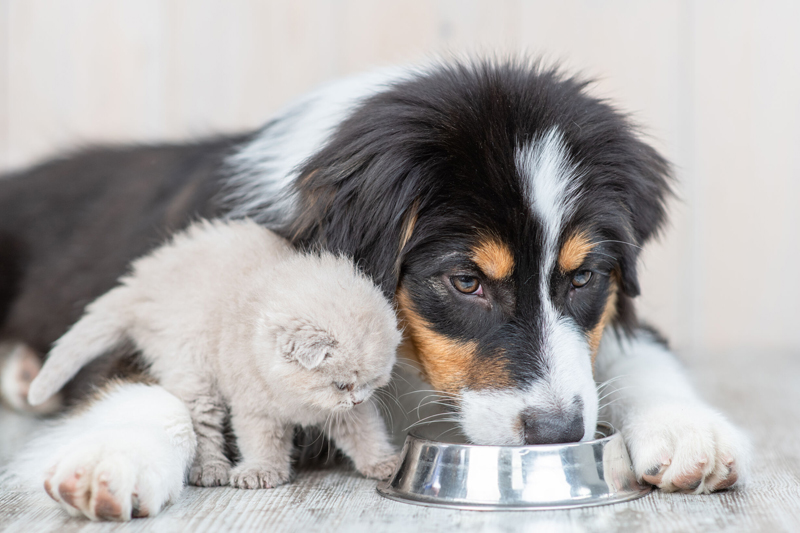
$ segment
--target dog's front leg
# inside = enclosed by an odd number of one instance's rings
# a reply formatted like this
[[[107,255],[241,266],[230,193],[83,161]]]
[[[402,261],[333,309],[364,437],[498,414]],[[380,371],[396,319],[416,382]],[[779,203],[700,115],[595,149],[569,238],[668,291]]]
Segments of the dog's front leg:
[[[189,412],[183,402],[160,387],[130,383],[115,383],[83,408],[46,429],[33,440],[7,469],[11,479],[31,488],[47,491],[48,495],[70,514],[97,520],[129,520],[136,517],[154,516],[182,490],[186,473],[195,453],[196,441]]]
[[[600,385],[600,420],[609,421],[623,435],[632,459],[637,477],[664,490],[694,493],[708,493],[742,483],[746,474],[750,456],[749,440],[721,414],[704,402],[694,390],[676,358],[653,334],[639,329],[631,338],[609,332],[603,338],[594,369]]]

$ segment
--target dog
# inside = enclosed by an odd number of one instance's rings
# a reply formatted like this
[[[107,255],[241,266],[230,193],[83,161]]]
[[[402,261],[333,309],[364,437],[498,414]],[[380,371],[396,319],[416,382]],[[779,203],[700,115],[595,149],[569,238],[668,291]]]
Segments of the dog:
[[[404,355],[413,360],[468,440],[477,443],[514,445],[569,442],[592,439],[598,419],[610,423],[624,436],[638,479],[668,491],[707,493],[743,483],[751,456],[747,437],[695,393],[678,362],[658,334],[638,322],[632,300],[640,293],[636,266],[640,251],[664,226],[671,183],[669,163],[640,138],[634,125],[610,104],[587,94],[587,82],[530,60],[443,60],[419,67],[385,69],[331,83],[292,103],[257,132],[195,144],[98,149],[44,164],[0,181],[0,314],[2,339],[18,341],[42,353],[79,317],[85,304],[111,287],[130,261],[158,243],[159,237],[180,228],[196,216],[252,217],[288,238],[297,248],[320,248],[351,256],[395,304],[405,329]],[[180,405],[158,400],[165,393],[156,385],[128,384],[124,378],[82,410],[74,427],[93,428],[90,440],[63,426],[57,451],[49,444],[31,451],[94,479],[111,477],[112,491],[87,482],[76,499],[76,480],[65,479],[63,505],[71,512],[97,518],[121,518],[103,511],[133,496],[129,490],[113,490],[113,476],[139,479],[138,492],[165,493],[145,514],[154,515],[171,496],[155,485],[177,486],[174,477],[191,462]],[[132,432],[141,426],[135,447],[106,431],[112,416],[119,425],[119,412]],[[143,475],[145,465],[164,459],[176,467]],[[110,453],[118,458],[111,474],[99,466]],[[94,509],[69,501],[99,501]],[[87,389],[80,381],[67,396]]]

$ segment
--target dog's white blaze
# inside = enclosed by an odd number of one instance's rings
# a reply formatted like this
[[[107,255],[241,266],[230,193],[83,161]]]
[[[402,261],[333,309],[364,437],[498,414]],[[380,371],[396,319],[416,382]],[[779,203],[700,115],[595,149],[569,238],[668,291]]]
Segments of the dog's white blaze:
[[[403,67],[383,69],[331,82],[288,105],[276,114],[255,138],[230,157],[226,162],[233,171],[228,181],[230,192],[226,200],[233,206],[228,216],[235,217],[249,216],[263,222],[277,222],[292,216],[294,208],[294,197],[288,187],[297,176],[301,165],[327,144],[333,132],[366,99],[395,83],[411,77],[421,71]]]
[[[553,128],[540,138],[518,149],[515,158],[518,171],[523,179],[528,200],[534,212],[540,220],[545,230],[544,243],[546,254],[545,267],[552,268],[558,252],[557,245],[563,222],[571,216],[580,179],[576,165],[570,161],[562,135],[557,128]]]
[[[543,320],[541,325],[542,353],[538,355],[544,363],[544,375],[522,390],[492,391],[464,391],[461,420],[466,435],[475,442],[498,444],[520,444],[524,442],[524,432],[520,416],[525,409],[533,408],[538,411],[569,415],[574,411],[574,402],[576,397],[583,401],[584,440],[593,438],[597,420],[598,398],[592,374],[590,349],[586,340],[572,319],[560,315],[551,302],[549,281],[558,256],[558,243],[563,223],[571,215],[580,178],[575,164],[570,161],[561,133],[555,127],[537,140],[519,149],[516,154],[516,164],[525,186],[525,190],[532,209],[543,226],[542,261],[539,289]]]

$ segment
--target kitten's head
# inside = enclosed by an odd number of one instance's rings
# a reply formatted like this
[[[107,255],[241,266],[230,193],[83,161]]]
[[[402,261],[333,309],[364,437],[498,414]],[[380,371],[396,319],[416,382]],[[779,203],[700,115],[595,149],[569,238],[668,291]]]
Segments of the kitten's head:
[[[278,359],[268,371],[273,379],[278,366],[283,389],[298,403],[326,411],[346,410],[368,399],[375,390],[389,383],[400,339],[395,311],[377,286],[357,270],[349,260],[325,253],[321,255],[300,255],[282,266],[282,290],[271,298],[275,311],[268,317],[270,329],[274,332]]]

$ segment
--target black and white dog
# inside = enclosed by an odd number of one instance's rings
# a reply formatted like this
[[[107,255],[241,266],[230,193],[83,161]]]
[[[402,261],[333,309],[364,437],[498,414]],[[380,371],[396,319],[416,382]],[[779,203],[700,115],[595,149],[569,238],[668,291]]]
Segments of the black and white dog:
[[[349,254],[395,302],[406,330],[406,353],[416,360],[429,384],[450,404],[464,434],[475,443],[524,444],[568,442],[592,438],[599,416],[623,433],[639,478],[666,490],[705,493],[732,486],[743,478],[749,455],[746,438],[699,397],[662,341],[637,323],[632,300],[639,292],[636,258],[664,223],[670,171],[664,159],[639,139],[629,121],[608,104],[585,94],[586,84],[524,61],[442,62],[422,68],[385,70],[333,83],[295,102],[255,134],[190,145],[100,149],[52,162],[0,180],[0,335],[43,352],[78,318],[87,302],[112,287],[129,263],[197,216],[251,216],[277,229],[299,247],[318,247]],[[193,433],[183,405],[156,385],[135,383],[123,372],[38,451],[38,465],[49,467],[47,491],[69,511],[95,518],[123,518],[156,514],[180,489],[193,453]],[[73,394],[87,385],[73,384]]]

